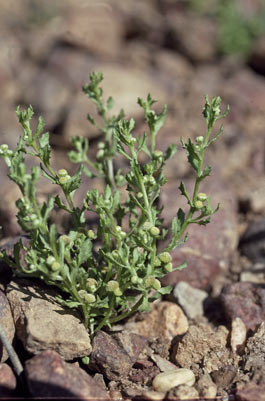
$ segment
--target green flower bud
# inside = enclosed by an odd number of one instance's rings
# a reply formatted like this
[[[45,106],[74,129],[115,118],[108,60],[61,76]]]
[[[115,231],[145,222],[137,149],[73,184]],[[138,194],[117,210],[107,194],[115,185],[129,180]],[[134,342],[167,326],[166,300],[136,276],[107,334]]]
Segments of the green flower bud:
[[[116,288],[116,290],[115,288],[113,292],[116,297],[117,295],[117,297],[122,295],[122,290],[121,292],[120,288]]]
[[[204,141],[204,137],[203,136],[200,136],[196,137],[196,143],[198,144],[202,144]]]
[[[83,298],[84,298],[85,301],[89,304],[96,302],[96,297],[92,294],[86,293]]]
[[[56,271],[60,269],[60,263],[56,261],[52,263],[51,268],[53,271]]]
[[[117,232],[121,232],[122,230],[123,229],[119,226],[116,226],[116,230]]]
[[[150,222],[146,221],[143,225],[143,227],[142,225],[143,230],[147,231],[151,229],[153,226],[154,225]]]
[[[154,158],[160,158],[163,154],[163,152],[159,150],[155,150],[153,153]]]
[[[204,206],[202,201],[198,200],[199,201],[195,201],[194,205],[196,209],[202,209],[203,207]]]
[[[82,289],[83,290],[79,290],[78,293],[80,297],[80,298],[84,299],[87,293],[86,291]]]
[[[59,183],[62,185],[66,184],[68,180],[68,176],[64,176],[59,179]]]
[[[207,200],[207,195],[204,193],[199,193],[197,196],[197,198],[198,200],[203,202]]]
[[[154,262],[154,266],[157,267],[161,266],[161,260],[157,257],[155,257]]]
[[[155,288],[153,289],[157,290],[161,288],[161,284],[160,284],[159,280],[152,276],[150,276],[146,278],[144,282],[145,283],[145,287],[148,288]]]
[[[67,246],[70,242],[70,240],[69,236],[65,235],[61,235],[60,238]]]
[[[131,282],[134,284],[138,283],[138,278],[136,275],[131,277]]]
[[[151,235],[155,237],[159,235],[160,233],[160,231],[158,227],[153,226],[153,227],[150,228],[149,231]]]
[[[51,265],[56,261],[54,257],[55,256],[51,256],[51,255],[46,259],[46,263],[49,265]]]
[[[158,256],[161,261],[162,262],[166,264],[171,262],[172,261],[172,257],[169,252],[163,252]]]
[[[137,195],[136,195],[138,199],[144,198],[143,197],[143,196],[142,192],[138,192]]]
[[[156,181],[154,177],[152,175],[149,179],[150,186],[151,185],[155,185],[156,183]]]
[[[60,169],[58,172],[59,177],[64,177],[68,175],[68,173],[66,169]]]
[[[105,147],[105,143],[103,142],[99,142],[98,145],[98,149],[104,149]]]
[[[118,282],[114,280],[110,280],[107,284],[107,291],[114,292],[114,290],[119,289],[119,284]]]
[[[171,272],[173,267],[172,263],[170,262],[171,263],[167,263],[164,267],[167,272]]]
[[[104,157],[105,153],[103,149],[100,149],[97,153],[96,158],[98,159],[102,159]]]
[[[87,289],[91,291],[91,292],[95,292],[97,288],[98,283],[97,282],[94,278],[88,278],[86,282],[86,285]]]
[[[92,240],[97,238],[97,237],[96,233],[92,230],[91,229],[87,231],[87,235],[89,239],[90,238]]]
[[[6,144],[2,144],[0,148],[1,150],[5,152],[6,151],[8,150],[8,145]]]

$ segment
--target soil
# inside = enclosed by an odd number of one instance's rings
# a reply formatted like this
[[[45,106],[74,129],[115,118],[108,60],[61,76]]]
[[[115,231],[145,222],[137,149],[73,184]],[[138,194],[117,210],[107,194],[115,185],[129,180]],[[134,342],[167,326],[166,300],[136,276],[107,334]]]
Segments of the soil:
[[[172,294],[153,304],[151,313],[139,314],[114,328],[113,332],[100,331],[91,342],[77,316],[56,304],[53,290],[36,281],[24,281],[13,277],[10,267],[0,264],[0,322],[18,354],[25,371],[17,378],[5,348],[0,346],[0,396],[34,398],[71,397],[75,399],[196,400],[212,399],[244,401],[265,401],[265,188],[265,37],[261,36],[254,42],[247,58],[239,54],[223,55],[218,48],[218,22],[209,14],[198,14],[191,10],[185,1],[163,0],[103,0],[99,2],[77,0],[39,1],[37,9],[33,2],[25,0],[15,4],[0,0],[0,75],[1,93],[0,122],[1,142],[14,148],[21,133],[14,112],[16,105],[32,104],[37,115],[41,114],[47,122],[54,151],[53,165],[57,168],[73,169],[66,157],[72,135],[87,135],[90,140],[90,151],[93,156],[100,137],[86,122],[86,113],[95,111],[80,90],[91,71],[103,71],[105,78],[103,85],[106,96],[112,95],[116,101],[116,108],[124,107],[127,115],[135,118],[137,132],[142,133],[146,127],[136,101],[138,96],[145,96],[149,92],[159,101],[158,108],[167,102],[168,112],[165,126],[158,142],[162,151],[172,142],[179,144],[179,139],[201,135],[205,129],[201,112],[205,94],[222,96],[224,106],[230,104],[230,112],[224,122],[224,133],[208,153],[207,162],[214,168],[202,191],[211,194],[213,205],[221,202],[221,207],[208,227],[191,227],[189,241],[173,253],[174,264],[187,261],[188,267],[182,271],[168,274],[162,284],[172,285]],[[168,180],[160,196],[165,226],[169,225],[178,208],[186,206],[178,191],[180,180],[184,180],[188,189],[192,182],[193,174],[185,160],[185,153],[179,145],[178,154],[169,163],[165,173]],[[4,168],[0,178],[0,224],[2,228],[1,246],[12,252],[12,244],[23,235],[16,221],[15,201],[19,196],[18,189],[7,179]],[[262,0],[235,1],[243,14],[258,15],[262,6]],[[53,186],[40,187],[40,200],[54,192]],[[91,182],[87,179],[75,200],[79,204]],[[59,213],[54,219],[62,231],[68,222]],[[157,388],[154,379],[164,372],[165,376],[174,373],[170,379],[164,378]],[[184,375],[181,382],[164,390],[164,384],[178,379]],[[84,364],[82,357],[90,354],[89,365]],[[102,182],[96,181],[96,186],[102,189]]]

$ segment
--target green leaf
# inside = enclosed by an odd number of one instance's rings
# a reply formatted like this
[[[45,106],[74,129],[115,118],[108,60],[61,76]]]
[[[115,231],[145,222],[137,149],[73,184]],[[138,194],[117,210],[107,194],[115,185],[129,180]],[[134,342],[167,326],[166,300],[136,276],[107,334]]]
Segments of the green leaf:
[[[170,294],[172,290],[172,286],[165,286],[167,287],[162,287],[158,290],[156,291],[160,294],[163,295]]]
[[[78,263],[79,267],[81,265],[91,257],[92,253],[92,243],[90,239],[88,239],[84,241],[79,249],[78,258]]]
[[[175,144],[171,144],[171,146],[170,144],[165,152],[165,157],[164,155],[165,160],[167,160],[173,157],[177,151],[177,145]]]
[[[192,203],[189,196],[184,183],[185,182],[181,181],[179,188],[180,191],[183,196],[185,196],[185,197],[187,200],[189,205],[190,205],[191,207]]]

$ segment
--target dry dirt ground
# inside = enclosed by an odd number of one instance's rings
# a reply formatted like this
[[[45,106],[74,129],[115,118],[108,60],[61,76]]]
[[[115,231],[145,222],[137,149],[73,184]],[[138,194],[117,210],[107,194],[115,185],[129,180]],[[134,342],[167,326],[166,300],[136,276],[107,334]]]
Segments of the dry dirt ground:
[[[201,113],[205,94],[222,96],[223,106],[230,104],[230,112],[224,122],[224,134],[208,153],[208,162],[213,168],[212,174],[202,190],[211,194],[213,204],[221,203],[221,208],[208,227],[191,227],[189,241],[172,255],[175,263],[187,260],[188,266],[183,272],[169,273],[162,281],[173,286],[172,295],[153,305],[152,313],[139,315],[115,328],[115,333],[99,332],[90,345],[89,335],[80,326],[78,317],[58,314],[59,306],[54,304],[54,293],[40,284],[13,279],[8,268],[1,264],[0,321],[25,366],[21,381],[16,379],[6,352],[2,346],[0,372],[0,396],[51,397],[75,397],[79,399],[147,399],[151,400],[200,399],[234,399],[238,401],[265,401],[265,160],[265,36],[256,40],[247,59],[234,54],[222,55],[218,50],[218,24],[212,17],[191,12],[186,1],[168,0],[69,0],[15,1],[0,0],[0,104],[0,141],[14,148],[21,133],[15,114],[15,106],[32,104],[37,116],[42,114],[50,131],[54,154],[53,161],[55,168],[72,168],[64,154],[71,148],[70,137],[76,135],[85,135],[90,139],[92,155],[100,138],[98,134],[87,122],[86,115],[95,111],[80,89],[92,71],[102,71],[105,77],[103,86],[106,96],[113,95],[116,109],[124,108],[126,115],[136,120],[136,130],[142,134],[145,124],[136,100],[150,92],[158,100],[157,107],[161,109],[165,102],[168,106],[168,115],[158,144],[163,151],[171,143],[178,143],[179,150],[166,169],[167,182],[160,197],[164,210],[164,221],[167,226],[179,207],[186,207],[178,192],[179,179],[184,179],[188,188],[193,178],[180,145],[180,138],[195,137],[204,133],[205,127]],[[7,178],[3,162],[0,179],[0,223],[2,227],[2,246],[8,247],[22,233],[16,221],[15,201],[19,196],[18,190]],[[243,12],[255,15],[260,12],[262,1],[254,0],[235,1]],[[54,190],[51,186],[40,189],[42,199]],[[163,372],[162,387],[154,385],[153,379]],[[81,357],[90,354],[89,366],[82,364]],[[185,369],[183,378],[179,379],[179,368]],[[166,381],[172,383],[166,390],[163,386]],[[63,227],[60,214],[56,222]],[[75,201],[81,201],[84,190]]]

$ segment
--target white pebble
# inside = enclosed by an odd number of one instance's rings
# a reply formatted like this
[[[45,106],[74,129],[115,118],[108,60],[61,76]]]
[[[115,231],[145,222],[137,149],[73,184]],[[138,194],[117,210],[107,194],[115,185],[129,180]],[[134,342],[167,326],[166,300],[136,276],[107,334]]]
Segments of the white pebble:
[[[166,392],[173,388],[182,384],[187,384],[185,385],[192,386],[195,382],[195,376],[193,372],[189,369],[184,368],[180,368],[180,369],[159,373],[154,379],[152,383],[153,389],[156,391],[162,392]]]
[[[245,343],[246,339],[246,327],[243,321],[238,317],[237,317],[232,321],[231,340],[231,347],[234,353],[240,353]]]

